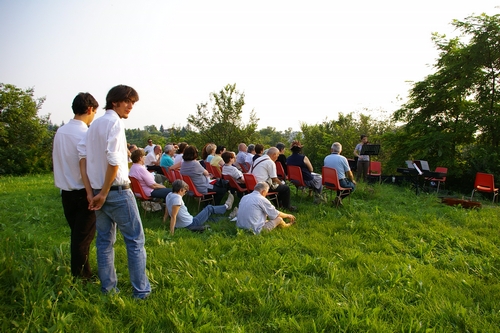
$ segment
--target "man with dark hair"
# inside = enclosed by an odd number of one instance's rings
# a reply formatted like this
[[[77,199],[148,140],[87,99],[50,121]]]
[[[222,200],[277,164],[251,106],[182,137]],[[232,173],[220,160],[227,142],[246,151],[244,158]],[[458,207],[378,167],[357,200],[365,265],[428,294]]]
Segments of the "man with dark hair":
[[[264,146],[261,144],[256,144],[255,147],[255,153],[253,157],[252,156],[252,161],[254,161],[258,158],[262,156],[264,150]]]
[[[74,98],[72,106],[74,117],[66,124],[58,129],[54,138],[52,155],[53,159],[54,178],[56,187],[60,188],[64,213],[71,230],[71,240],[70,244],[71,258],[71,271],[73,276],[87,279],[91,278],[92,273],[89,261],[89,247],[94,238],[96,228],[95,223],[96,219],[94,211],[88,209],[88,202],[84,184],[79,169],[79,160],[77,146],[80,141],[85,135],[95,115],[98,104],[94,97],[88,93],[80,93]]]
[[[150,137],[147,142],[148,143],[144,148],[144,152],[145,150],[146,155],[150,153],[151,151],[152,153],[155,146],[153,143],[152,139]]]
[[[89,208],[96,211],[96,223],[97,235],[96,242],[98,269],[102,293],[118,292],[117,283],[117,276],[114,263],[114,244],[116,240],[116,227],[121,231],[127,250],[129,274],[135,298],[145,299],[150,293],[152,288],[146,275],[146,252],[144,246],[145,240],[143,228],[135,198],[129,186],[126,138],[122,119],[127,119],[135,103],[140,99],[137,93],[133,88],[123,85],[119,85],[110,90],[106,98],[106,113],[95,121],[78,147],[80,158],[80,166],[89,202]]]

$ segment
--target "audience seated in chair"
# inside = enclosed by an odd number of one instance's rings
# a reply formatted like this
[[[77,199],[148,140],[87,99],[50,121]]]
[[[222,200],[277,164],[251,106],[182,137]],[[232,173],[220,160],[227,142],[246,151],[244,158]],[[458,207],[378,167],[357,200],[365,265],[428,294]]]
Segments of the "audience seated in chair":
[[[137,149],[132,153],[131,157],[133,164],[129,171],[129,176],[137,179],[141,187],[146,195],[151,197],[164,199],[171,190],[170,188],[166,188],[164,185],[156,183],[153,174],[148,171],[144,165],[145,163],[145,153],[143,149]]]
[[[275,160],[276,161],[279,155],[279,151],[276,147],[272,147],[268,150],[267,154],[260,157],[255,160],[251,168],[251,172],[256,178],[258,182],[268,182],[270,185],[271,191],[278,192],[278,199],[282,207],[291,211],[296,211],[296,207],[290,205],[290,188],[286,185],[284,181],[280,181],[277,176]]]
[[[292,155],[287,158],[287,165],[294,166],[299,166],[301,169],[304,182],[310,189],[314,191],[315,195],[315,202],[317,203],[327,201],[322,195],[322,180],[321,175],[313,172],[313,167],[310,161],[307,156],[301,154],[303,146],[298,139],[292,142],[290,150],[292,151]]]
[[[216,192],[214,199],[215,205],[219,205],[222,199],[226,193],[228,189],[215,185],[211,185],[209,177],[209,172],[197,161],[198,155],[198,149],[194,146],[189,146],[185,148],[183,155],[183,162],[181,165],[180,172],[182,175],[186,175],[190,177],[197,189],[201,193],[206,193],[210,191]]]
[[[336,202],[334,203],[336,206],[341,205],[341,200],[355,190],[356,180],[355,182],[354,177],[352,171],[351,171],[347,160],[344,156],[340,155],[342,151],[342,145],[338,142],[334,142],[331,147],[331,154],[325,157],[324,162],[324,166],[336,169],[339,181],[341,187],[346,188],[350,188],[353,190],[349,192],[344,192],[340,197],[336,197],[336,200],[340,200],[340,202]]]

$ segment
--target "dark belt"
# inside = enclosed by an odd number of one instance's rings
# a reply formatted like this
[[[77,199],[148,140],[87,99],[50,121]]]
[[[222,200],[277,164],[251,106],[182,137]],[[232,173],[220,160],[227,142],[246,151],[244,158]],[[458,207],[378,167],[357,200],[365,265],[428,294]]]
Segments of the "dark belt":
[[[110,191],[115,191],[128,189],[130,188],[129,184],[125,184],[127,185],[114,185],[110,187]]]
[[[110,187],[110,191],[112,191],[125,190],[130,188],[130,185],[128,184],[124,185],[114,185]],[[94,191],[98,192],[102,190],[100,189],[93,189],[93,191]]]

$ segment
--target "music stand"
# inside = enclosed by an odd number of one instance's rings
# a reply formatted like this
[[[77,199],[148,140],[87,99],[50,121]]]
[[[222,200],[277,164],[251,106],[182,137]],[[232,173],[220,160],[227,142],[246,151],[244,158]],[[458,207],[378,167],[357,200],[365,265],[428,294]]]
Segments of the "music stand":
[[[362,147],[361,152],[360,151],[359,155],[378,155],[380,150],[380,144],[364,144]]]

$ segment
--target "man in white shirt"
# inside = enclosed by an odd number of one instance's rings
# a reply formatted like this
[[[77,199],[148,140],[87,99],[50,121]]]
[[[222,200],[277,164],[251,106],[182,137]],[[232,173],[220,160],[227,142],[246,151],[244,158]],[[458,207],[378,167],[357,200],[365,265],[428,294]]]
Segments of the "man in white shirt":
[[[94,211],[87,208],[89,204],[79,167],[79,160],[77,146],[86,133],[95,116],[98,103],[90,93],[79,93],[74,99],[72,105],[74,116],[68,123],[58,129],[54,138],[52,154],[55,186],[61,190],[62,203],[65,216],[71,230],[71,240],[70,244],[71,258],[71,271],[73,276],[89,279],[93,276],[89,262],[89,251],[91,243],[94,238],[96,228],[95,223],[96,219]]]
[[[269,231],[279,226],[285,228],[290,226],[295,223],[295,216],[278,211],[266,197],[270,186],[264,182],[259,182],[255,187],[253,192],[247,195],[243,196],[240,202],[237,217],[237,227],[252,230],[255,234],[259,234],[263,230],[267,230]],[[290,219],[289,224],[284,221],[285,218]]]
[[[161,146],[157,145],[156,145],[153,150],[153,151],[147,154],[145,158],[145,162],[144,163],[148,171],[154,171],[159,174],[163,175],[163,171],[160,165],[161,155]]]
[[[96,242],[98,269],[102,293],[118,292],[117,283],[117,276],[114,263],[114,244],[116,240],[116,227],[122,233],[127,249],[128,264],[129,274],[135,298],[144,299],[151,293],[151,287],[146,274],[146,252],[144,247],[145,239],[142,223],[136,201],[129,185],[127,147],[124,126],[122,120],[127,118],[139,96],[133,88],[123,85],[112,87],[106,97],[106,114],[96,119],[88,131],[86,137],[78,146],[82,176],[90,203],[89,208],[96,211],[96,223],[97,235]]]
[[[152,139],[148,139],[148,143],[144,148],[145,153],[146,151],[146,155],[150,153],[151,152],[153,152],[155,146],[152,141]]]
[[[280,154],[278,149],[275,147],[270,147],[268,152],[254,161],[250,171],[255,177],[258,182],[266,182],[270,187],[272,192],[278,192],[278,199],[284,208],[290,211],[294,211],[298,210],[295,206],[291,206],[290,201],[290,188],[282,181],[277,177],[276,166],[275,162]]]

